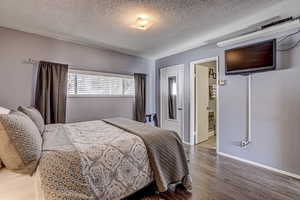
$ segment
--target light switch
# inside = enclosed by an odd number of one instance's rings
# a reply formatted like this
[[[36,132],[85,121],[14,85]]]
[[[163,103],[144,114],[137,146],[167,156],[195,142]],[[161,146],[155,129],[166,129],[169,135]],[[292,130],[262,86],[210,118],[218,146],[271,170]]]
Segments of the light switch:
[[[219,80],[219,85],[221,86],[225,86],[227,84],[227,80]]]

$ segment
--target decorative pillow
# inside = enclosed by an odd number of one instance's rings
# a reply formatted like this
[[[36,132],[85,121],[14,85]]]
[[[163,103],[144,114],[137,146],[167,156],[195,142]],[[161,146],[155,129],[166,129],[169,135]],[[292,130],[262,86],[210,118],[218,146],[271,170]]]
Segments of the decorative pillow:
[[[29,117],[22,113],[14,111],[7,115],[0,115],[0,156],[3,163],[7,168],[19,173],[28,174],[32,175],[36,169],[39,160],[41,155],[42,143],[42,139],[38,129]]]
[[[39,111],[36,108],[32,107],[26,107],[20,106],[19,108],[18,106],[18,111],[19,111],[27,115],[35,124],[39,130],[40,133],[43,134],[45,127],[44,119],[43,118]]]

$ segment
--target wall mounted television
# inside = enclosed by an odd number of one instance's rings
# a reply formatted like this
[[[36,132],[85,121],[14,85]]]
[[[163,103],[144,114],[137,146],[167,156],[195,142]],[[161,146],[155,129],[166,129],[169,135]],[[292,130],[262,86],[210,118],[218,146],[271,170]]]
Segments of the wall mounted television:
[[[225,67],[226,69],[225,73],[226,75],[243,74],[248,74],[252,73],[272,70],[276,70],[276,39],[272,39],[274,40],[270,40],[258,43],[231,49],[225,51]]]

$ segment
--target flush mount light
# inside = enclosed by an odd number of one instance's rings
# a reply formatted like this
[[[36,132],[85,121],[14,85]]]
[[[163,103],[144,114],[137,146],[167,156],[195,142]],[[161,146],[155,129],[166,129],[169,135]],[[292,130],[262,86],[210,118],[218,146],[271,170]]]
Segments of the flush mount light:
[[[146,30],[151,27],[153,23],[152,22],[149,18],[149,17],[145,15],[140,15],[142,16],[138,16],[135,22],[132,26],[132,28],[143,30]]]

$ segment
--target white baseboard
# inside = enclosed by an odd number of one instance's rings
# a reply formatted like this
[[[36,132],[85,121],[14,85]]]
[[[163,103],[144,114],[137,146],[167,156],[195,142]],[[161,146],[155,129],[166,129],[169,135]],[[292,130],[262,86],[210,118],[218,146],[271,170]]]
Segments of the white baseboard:
[[[246,163],[269,170],[274,172],[278,173],[295,178],[300,180],[300,175],[292,173],[275,168],[262,164],[252,161],[245,159],[240,158],[232,155],[221,152],[218,152],[218,155],[224,156],[232,159],[240,161]]]
[[[187,145],[192,145],[190,146],[194,145],[190,143],[183,140],[183,143]]]

